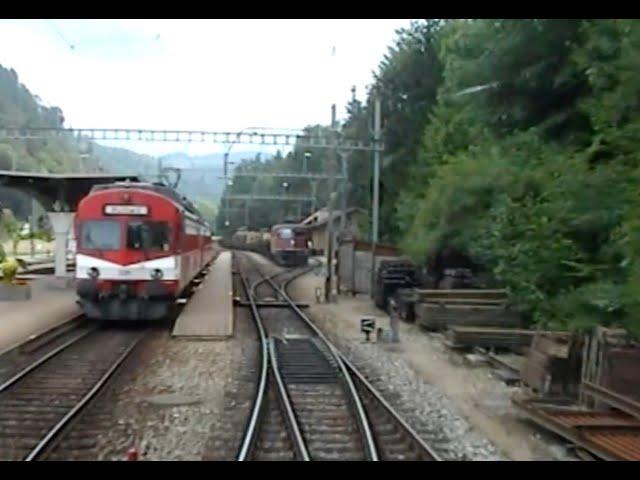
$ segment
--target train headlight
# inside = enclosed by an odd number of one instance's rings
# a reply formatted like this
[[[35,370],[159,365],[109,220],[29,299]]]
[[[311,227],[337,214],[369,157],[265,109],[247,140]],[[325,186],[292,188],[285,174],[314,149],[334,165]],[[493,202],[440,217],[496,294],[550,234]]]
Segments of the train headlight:
[[[87,272],[89,277],[93,279],[95,279],[99,277],[99,270],[95,267],[91,267]]]
[[[158,269],[154,269],[151,273],[151,278],[155,280],[159,280],[162,279],[163,275],[163,274],[162,270]]]

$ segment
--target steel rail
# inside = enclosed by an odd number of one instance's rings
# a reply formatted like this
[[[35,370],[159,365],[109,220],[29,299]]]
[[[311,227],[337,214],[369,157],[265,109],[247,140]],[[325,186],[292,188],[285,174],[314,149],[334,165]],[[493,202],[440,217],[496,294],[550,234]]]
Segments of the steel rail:
[[[256,296],[255,289],[267,279],[264,277],[249,286],[247,279],[241,273],[240,277],[248,299],[252,313],[252,317],[258,330],[261,347],[261,359],[260,376],[251,414],[243,435],[243,440],[236,461],[247,461],[257,437],[258,425],[266,396],[269,359],[268,339],[256,303]],[[293,432],[295,449],[303,460],[309,460],[308,452],[304,443],[300,443],[297,437],[300,433],[296,418],[293,414],[285,389],[284,394],[279,396],[285,407],[285,417]],[[275,381],[282,383],[279,373],[274,370]],[[285,270],[270,276],[274,278],[289,272]],[[288,404],[289,411],[286,410]]]
[[[29,461],[35,460],[60,432],[84,407],[101,389],[144,336],[144,332],[140,334],[118,358],[104,375],[98,381],[88,393],[59,421],[35,447],[24,460]]]
[[[22,340],[8,347],[0,352],[0,359],[8,358],[13,355],[31,352],[59,338],[73,330],[79,328],[82,322],[85,318],[83,314],[79,314],[72,317],[60,324],[55,325],[39,333],[29,336],[26,340]]]
[[[333,344],[322,332],[291,299],[288,295],[287,290],[290,283],[300,276],[317,267],[317,265],[288,279],[280,286],[276,287],[279,291],[281,296],[290,304],[292,308],[305,323],[326,343],[339,358],[349,372],[354,375],[365,388],[380,404],[402,429],[431,456],[437,461],[441,461],[439,455],[428,445],[423,440],[381,395],[352,363]]]
[[[265,331],[259,316],[257,308],[255,304],[253,292],[250,288],[245,277],[240,275],[241,280],[251,306],[252,316],[258,330],[259,334],[261,350],[261,360],[259,381],[251,414],[245,429],[243,438],[236,461],[247,461],[252,448],[255,442],[257,434],[257,428],[261,413],[263,408],[267,382],[268,366],[268,351]]]
[[[314,326],[314,330],[325,344],[334,358],[342,375],[347,392],[354,409],[358,426],[363,437],[367,459],[371,461],[378,461],[379,457],[375,441],[368,418],[360,397],[339,353],[333,345]],[[282,289],[273,281],[272,276],[263,277],[272,287],[296,312],[305,322],[308,326],[312,324]],[[314,266],[302,270],[286,282],[289,282],[301,275],[311,268],[317,268]],[[253,264],[254,261],[249,257]]]
[[[44,363],[58,354],[70,346],[74,344],[89,334],[96,331],[98,327],[95,327],[74,337],[37,360],[16,374],[1,385],[0,386],[0,394]]]
[[[364,387],[376,400],[394,420],[407,434],[411,436],[414,441],[419,444],[421,448],[437,461],[441,460],[437,453],[428,445],[421,438],[399,415],[393,407],[391,406],[356,368],[351,362],[342,355],[342,353],[338,352],[345,365],[352,375],[356,377]]]
[[[625,395],[620,394],[602,386],[584,380],[581,386],[583,393],[595,397],[601,401],[606,403],[613,407],[618,409],[636,418],[640,419],[640,403],[632,398]]]
[[[294,441],[294,447],[300,459],[304,461],[310,461],[311,459],[304,439],[290,400],[289,395],[279,370],[275,348],[275,343],[273,339],[269,339],[270,354],[271,366],[278,389],[278,395],[285,413],[285,420],[288,425]]]

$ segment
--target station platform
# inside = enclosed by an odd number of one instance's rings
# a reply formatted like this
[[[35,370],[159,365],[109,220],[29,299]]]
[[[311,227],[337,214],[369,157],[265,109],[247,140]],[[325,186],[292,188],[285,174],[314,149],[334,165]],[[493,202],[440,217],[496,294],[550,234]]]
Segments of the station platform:
[[[26,301],[0,301],[0,354],[9,350],[25,342],[30,338],[41,334],[51,329],[61,325],[81,314],[81,310],[76,303],[76,293],[73,284],[65,288],[61,287],[59,282],[52,276],[31,280],[31,298]]]
[[[232,257],[231,252],[221,252],[210,268],[210,272],[205,278],[200,287],[194,294],[177,319],[171,336],[198,339],[224,339],[233,335],[233,290],[231,269],[232,265]]]

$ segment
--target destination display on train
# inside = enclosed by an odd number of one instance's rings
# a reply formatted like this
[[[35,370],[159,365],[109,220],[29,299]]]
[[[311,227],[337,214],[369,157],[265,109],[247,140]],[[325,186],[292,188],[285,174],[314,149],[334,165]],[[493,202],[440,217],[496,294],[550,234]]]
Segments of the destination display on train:
[[[103,212],[107,215],[148,215],[148,206],[144,205],[106,205]]]

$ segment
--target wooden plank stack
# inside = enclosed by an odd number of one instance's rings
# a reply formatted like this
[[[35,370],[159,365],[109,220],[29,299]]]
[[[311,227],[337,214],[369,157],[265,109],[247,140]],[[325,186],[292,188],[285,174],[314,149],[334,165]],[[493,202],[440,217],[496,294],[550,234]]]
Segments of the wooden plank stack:
[[[527,353],[526,359],[521,372],[521,378],[529,387],[543,395],[572,397],[577,395],[580,382],[580,369],[582,346],[582,342],[579,336],[566,333],[548,332],[537,332]]]
[[[508,308],[506,290],[473,290],[469,289],[449,290],[419,290],[415,292],[418,298],[415,307],[416,323],[429,330],[438,330],[450,328],[454,326],[474,326],[512,328],[521,327],[521,320],[519,315]]]
[[[387,308],[389,299],[398,289],[416,286],[418,284],[417,277],[417,268],[413,263],[405,259],[398,259],[381,261],[376,275],[376,280],[374,294],[374,299],[376,307],[383,309]]]
[[[513,329],[509,329],[490,327],[479,327],[453,326],[445,334],[451,348],[470,348],[474,347],[508,349],[516,351],[530,346],[537,332],[535,330]]]

